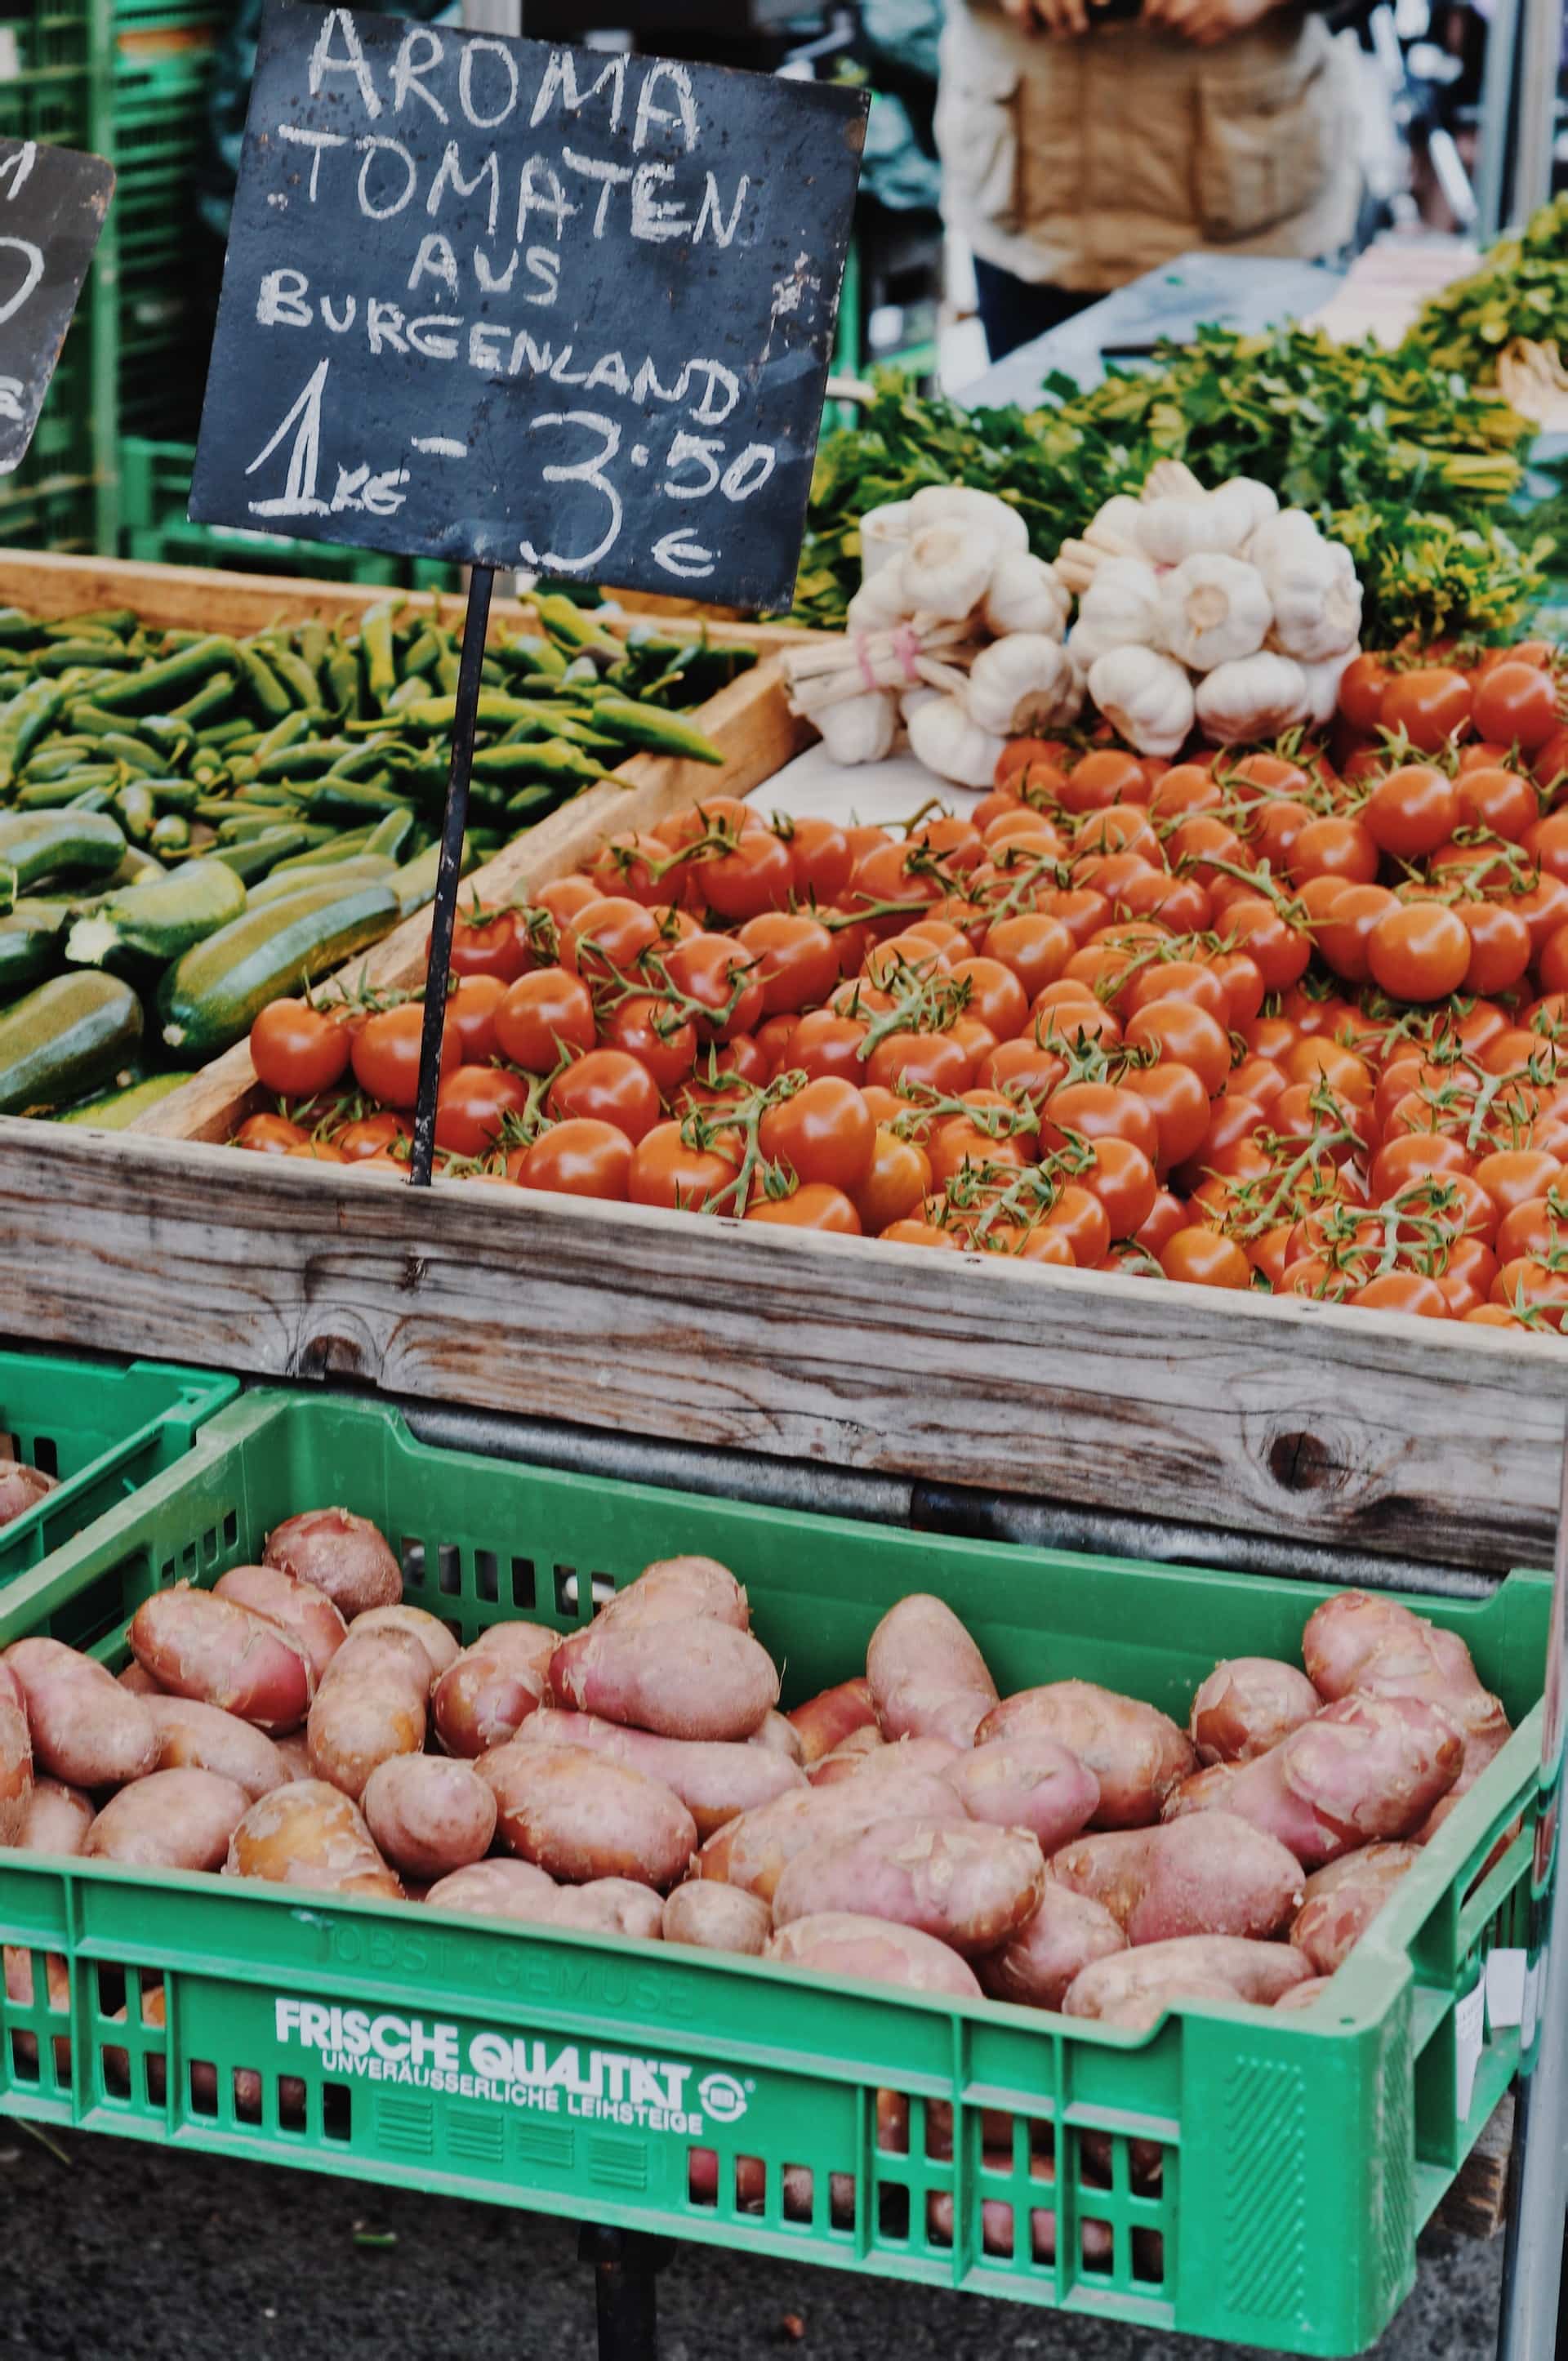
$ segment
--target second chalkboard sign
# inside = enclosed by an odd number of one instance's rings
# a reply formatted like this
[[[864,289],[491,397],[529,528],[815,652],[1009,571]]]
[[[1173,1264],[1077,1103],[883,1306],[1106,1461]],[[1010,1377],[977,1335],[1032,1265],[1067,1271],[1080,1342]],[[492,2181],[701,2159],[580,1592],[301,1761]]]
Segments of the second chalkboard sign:
[[[862,93],[269,0],[263,21],[190,510],[193,519],[762,607],[790,603],[868,103]]]
[[[0,477],[13,471],[26,456],[105,218],[115,177],[113,167],[100,157],[22,140],[0,137]]]

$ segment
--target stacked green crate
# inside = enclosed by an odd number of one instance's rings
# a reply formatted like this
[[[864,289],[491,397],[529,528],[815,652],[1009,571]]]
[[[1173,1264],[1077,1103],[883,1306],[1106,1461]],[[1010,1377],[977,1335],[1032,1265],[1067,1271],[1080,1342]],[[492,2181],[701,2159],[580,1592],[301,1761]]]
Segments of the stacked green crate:
[[[206,236],[199,218],[195,193],[205,146],[207,83],[219,26],[211,18],[181,21],[177,3],[154,15],[155,0],[117,0],[110,131],[117,178],[115,202],[118,263],[118,412],[120,434],[194,440],[212,328]]]

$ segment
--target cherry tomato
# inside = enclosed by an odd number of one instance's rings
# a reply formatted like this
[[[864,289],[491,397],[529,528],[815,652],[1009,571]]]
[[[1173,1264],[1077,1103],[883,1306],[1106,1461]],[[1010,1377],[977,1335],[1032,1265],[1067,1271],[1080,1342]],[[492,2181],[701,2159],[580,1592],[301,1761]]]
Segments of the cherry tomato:
[[[1392,675],[1382,659],[1372,653],[1362,653],[1354,658],[1341,676],[1338,691],[1338,708],[1354,730],[1369,734],[1379,729],[1384,700]]]
[[[1099,1137],[1092,1143],[1092,1161],[1080,1175],[1081,1184],[1099,1199],[1114,1238],[1127,1238],[1135,1235],[1152,1213],[1159,1191],[1152,1158],[1124,1137],[1113,1135]]]
[[[1076,1264],[1081,1268],[1091,1268],[1101,1260],[1110,1246],[1112,1234],[1108,1214],[1099,1197],[1087,1188],[1071,1182],[1063,1186],[1045,1219],[1045,1226],[1063,1232],[1071,1248]]]
[[[1541,1151],[1511,1148],[1494,1151],[1482,1158],[1474,1167],[1474,1176],[1496,1206],[1502,1220],[1519,1205],[1550,1193],[1563,1180],[1564,1168],[1556,1159]]]
[[[665,903],[671,891],[665,873],[672,857],[672,848],[663,837],[652,832],[634,832],[611,838],[595,856],[587,873],[603,895],[626,896],[650,906]]]
[[[302,1141],[291,1144],[284,1151],[287,1156],[318,1161],[341,1164],[347,1160],[338,1147],[332,1143],[314,1137],[308,1137]]]
[[[850,880],[854,858],[845,830],[835,823],[815,817],[789,820],[784,840],[790,851],[795,894],[803,904],[821,908],[838,904]]]
[[[1065,1146],[1069,1137],[1093,1141],[1112,1136],[1131,1141],[1152,1163],[1158,1151],[1157,1126],[1152,1107],[1135,1093],[1109,1082],[1084,1082],[1065,1083],[1053,1093],[1044,1111],[1041,1132],[1042,1143],[1053,1149]]]
[[[789,1067],[805,1072],[810,1078],[829,1073],[856,1082],[869,1078],[867,1064],[861,1054],[870,1028],[866,1019],[841,1016],[828,1008],[810,1011],[799,1020],[790,1042]]]
[[[1206,1013],[1223,1027],[1230,1016],[1226,979],[1217,967],[1193,961],[1155,959],[1138,972],[1124,994],[1129,1011],[1136,1012],[1151,1003],[1176,1000],[1190,1004]]]
[[[1368,963],[1373,980],[1394,999],[1420,1003],[1437,1000],[1459,988],[1465,976],[1471,955],[1471,939],[1462,920],[1447,906],[1432,901],[1415,901],[1387,909],[1373,928],[1367,940]]]
[[[1461,801],[1455,784],[1432,765],[1413,763],[1399,766],[1386,774],[1375,787],[1362,812],[1362,824],[1378,850],[1401,860],[1415,860],[1433,851],[1451,837],[1461,818]]]
[[[1431,665],[1393,674],[1381,701],[1380,727],[1404,738],[1420,752],[1436,752],[1469,731],[1474,693],[1464,674],[1450,666]]]
[[[855,1205],[865,1235],[881,1235],[892,1223],[916,1215],[932,1185],[931,1166],[924,1149],[913,1141],[903,1139],[890,1129],[879,1126],[875,1131],[872,1160],[867,1174],[855,1192]]]
[[[1209,1097],[1222,1090],[1232,1063],[1231,1040],[1223,1025],[1194,1001],[1171,996],[1146,1001],[1129,1019],[1124,1035],[1127,1047],[1150,1049],[1157,1060],[1172,1060],[1192,1070]]]
[[[1465,1236],[1454,1242],[1447,1250],[1443,1268],[1433,1274],[1444,1299],[1450,1318],[1460,1318],[1488,1301],[1492,1284],[1499,1267],[1497,1255],[1481,1238]]]
[[[495,1014],[509,986],[498,976],[469,975],[454,980],[448,994],[447,1016],[456,1027],[460,1043],[460,1063],[480,1065],[488,1063],[496,1053]]]
[[[541,1135],[519,1159],[516,1177],[522,1187],[614,1202],[627,1201],[633,1150],[624,1133],[611,1125],[587,1119],[572,1119],[557,1124]]]
[[[495,1038],[502,1054],[529,1072],[550,1073],[565,1057],[591,1049],[595,1041],[595,1011],[587,984],[563,966],[538,969],[513,983],[495,1011]]]
[[[588,1050],[557,1075],[547,1094],[547,1113],[555,1122],[577,1117],[612,1125],[634,1145],[663,1117],[659,1091],[647,1067],[633,1055],[620,1048],[605,1047]]]
[[[607,1017],[604,1029],[605,1044],[630,1054],[646,1068],[660,1092],[671,1093],[692,1071],[698,1052],[696,1027],[671,999],[652,994],[632,996],[619,1002]]]
[[[694,868],[696,890],[710,909],[729,921],[751,919],[764,911],[786,911],[796,884],[791,849],[781,839],[761,829],[741,835],[731,852],[703,858]]]
[[[1166,1278],[1183,1283],[1245,1290],[1252,1285],[1252,1268],[1239,1245],[1212,1228],[1190,1224],[1176,1229],[1166,1240],[1157,1256]]]
[[[1065,1077],[1067,1069],[1064,1058],[1026,1038],[1017,1038],[999,1044],[983,1059],[975,1078],[978,1084],[1034,1108],[1036,1113]]]
[[[826,1075],[809,1082],[803,1090],[766,1109],[757,1133],[761,1153],[770,1163],[782,1163],[791,1170],[799,1184],[820,1183],[853,1198],[870,1179],[876,1150],[877,1127],[871,1109],[853,1082]]]
[[[1510,1311],[1529,1311],[1538,1312],[1544,1326],[1560,1331],[1568,1310],[1568,1270],[1554,1269],[1534,1257],[1522,1256],[1501,1265],[1491,1285],[1492,1301]]]
[[[883,1036],[861,1071],[864,1079],[904,1093],[916,1084],[940,1093],[957,1093],[968,1086],[972,1070],[970,1053],[951,1033],[925,1033],[901,1029]]]
[[[1483,901],[1466,901],[1454,905],[1454,913],[1465,927],[1470,938],[1471,956],[1463,982],[1464,991],[1480,994],[1511,992],[1523,977],[1530,962],[1532,939],[1524,919],[1508,905]]]
[[[391,1111],[384,1111],[373,1116],[356,1119],[345,1126],[334,1141],[347,1162],[357,1162],[383,1154],[394,1141],[411,1139],[411,1128]]]
[[[836,1235],[861,1235],[861,1221],[851,1200],[839,1189],[818,1182],[807,1182],[783,1198],[762,1197],[745,1212],[744,1221],[828,1232]]]
[[[705,1148],[683,1139],[683,1124],[673,1120],[657,1125],[632,1148],[628,1191],[631,1202],[677,1210],[702,1211],[728,1189],[737,1177],[738,1164],[716,1148]]]
[[[951,1231],[919,1218],[905,1217],[894,1221],[878,1235],[884,1243],[961,1251],[960,1241]]]
[[[261,1082],[284,1098],[302,1099],[329,1090],[342,1078],[349,1066],[352,1044],[348,1027],[321,1008],[299,999],[282,998],[269,1003],[253,1022],[249,1038],[250,1060]]]
[[[302,1127],[275,1112],[258,1112],[246,1119],[233,1137],[231,1145],[254,1152],[275,1155],[288,1154],[296,1147],[309,1145],[310,1136]]]
[[[1343,815],[1332,815],[1310,820],[1296,836],[1290,854],[1290,874],[1299,884],[1314,877],[1335,876],[1353,883],[1370,883],[1377,876],[1379,845],[1368,827],[1361,820]]]
[[[411,1002],[371,1015],[355,1032],[351,1052],[353,1071],[363,1091],[385,1108],[412,1109],[417,1102],[423,1014],[422,1003]],[[460,1060],[461,1037],[449,1007],[444,1021],[439,1066],[442,1080]]]
[[[587,904],[561,925],[561,967],[588,979],[630,980],[641,955],[659,942],[659,923],[651,908],[627,895],[602,895]]]
[[[729,844],[738,840],[742,834],[762,826],[758,813],[745,801],[720,794],[708,794],[684,810],[662,821],[659,831],[676,851],[696,847],[709,838],[723,838]]]
[[[698,933],[675,945],[663,957],[663,969],[672,989],[696,1006],[687,1010],[703,1038],[725,1039],[737,1032],[750,1032],[763,1013],[763,990],[755,956],[724,934]]]
[[[1273,904],[1260,896],[1244,895],[1227,906],[1223,932],[1234,939],[1233,947],[1242,950],[1256,963],[1266,991],[1283,991],[1298,981],[1310,961],[1311,939],[1305,929],[1290,922]]]
[[[1354,1306],[1413,1314],[1431,1318],[1446,1318],[1450,1307],[1437,1280],[1415,1271],[1398,1270],[1380,1275],[1353,1290],[1347,1300]]]
[[[1028,1019],[1030,996],[1017,973],[997,957],[973,956],[955,961],[951,972],[956,983],[968,988],[966,1013],[986,1027],[998,1041],[1022,1034]]]
[[[1123,802],[1146,804],[1152,788],[1135,756],[1107,747],[1085,753],[1073,764],[1058,795],[1064,810],[1077,814]]]
[[[528,1103],[527,1086],[508,1068],[490,1065],[456,1065],[444,1076],[438,1093],[434,1137],[437,1148],[466,1158],[484,1155],[498,1143],[508,1116],[523,1113]]]
[[[1460,772],[1453,783],[1464,826],[1484,829],[1510,841],[1519,841],[1539,816],[1537,796],[1529,782],[1507,768],[1479,768]]]
[[[1033,736],[1025,736],[1010,740],[998,758],[992,775],[998,787],[1014,778],[1014,774],[1035,762],[1049,763],[1054,760],[1056,742]]]
[[[458,908],[455,917],[449,975],[495,976],[508,983],[538,963],[517,913],[507,909],[488,917]],[[430,940],[426,936],[426,958],[428,966]]]
[[[1546,744],[1560,724],[1555,685],[1550,673],[1524,662],[1506,661],[1481,672],[1474,695],[1474,721],[1483,737],[1533,752]]]
[[[558,926],[563,925],[587,903],[601,897],[602,889],[592,878],[575,871],[564,877],[551,881],[537,890],[533,896],[534,905],[546,910]]]

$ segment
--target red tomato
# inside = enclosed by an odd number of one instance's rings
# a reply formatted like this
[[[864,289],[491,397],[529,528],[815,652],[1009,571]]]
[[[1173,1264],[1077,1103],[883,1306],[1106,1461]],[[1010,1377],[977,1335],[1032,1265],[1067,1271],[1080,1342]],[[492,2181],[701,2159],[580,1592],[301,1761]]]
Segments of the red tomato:
[[[1419,752],[1436,752],[1470,730],[1474,692],[1464,674],[1450,666],[1432,665],[1394,674],[1383,696],[1379,719],[1382,729],[1404,737]]]
[[[633,1151],[625,1135],[612,1125],[586,1119],[572,1119],[556,1125],[540,1136],[519,1159],[516,1178],[523,1187],[613,1202],[627,1200]]]
[[[1311,819],[1296,836],[1290,855],[1290,875],[1299,883],[1314,877],[1336,876],[1354,883],[1371,883],[1377,875],[1379,845],[1363,821],[1341,814]]]
[[[1367,939],[1368,963],[1373,980],[1395,1000],[1421,1003],[1437,1000],[1460,988],[1471,959],[1471,939],[1462,920],[1446,906],[1427,900],[1396,905],[1377,920]]]
[[[606,1045],[628,1052],[645,1067],[661,1093],[671,1093],[692,1071],[698,1052],[696,1027],[673,1000],[651,994],[634,995],[618,1003],[607,1018],[604,1029]]]
[[[1519,841],[1539,816],[1537,796],[1530,784],[1507,768],[1478,768],[1460,771],[1453,783],[1464,826],[1485,829],[1511,841]]]
[[[1157,1060],[1170,1060],[1192,1069],[1207,1095],[1213,1096],[1223,1087],[1232,1062],[1230,1037],[1223,1025],[1195,1002],[1181,998],[1165,997],[1146,1002],[1129,1019],[1124,1036],[1127,1047],[1151,1049]]]
[[[933,1185],[930,1162],[923,1148],[915,1142],[903,1139],[889,1128],[880,1127],[875,1131],[871,1166],[855,1194],[855,1203],[864,1235],[882,1235],[892,1223],[916,1216]]]
[[[250,1054],[258,1080],[283,1098],[304,1099],[332,1089],[349,1068],[352,1042],[347,1026],[323,1008],[299,999],[282,998],[269,1003],[253,1022],[249,1038]]]
[[[861,1223],[853,1202],[839,1189],[813,1181],[781,1198],[761,1198],[745,1212],[744,1221],[822,1231],[839,1235],[861,1235]]]
[[[861,1093],[851,1081],[826,1075],[807,1082],[805,1089],[766,1109],[759,1126],[759,1146],[764,1159],[786,1166],[800,1184],[821,1183],[851,1197],[858,1195],[871,1175],[877,1142],[877,1126]]]
[[[666,902],[671,889],[666,874],[673,850],[664,838],[651,832],[633,832],[613,838],[594,857],[588,873],[604,895],[628,897],[650,906]]]
[[[1530,962],[1531,936],[1523,917],[1505,904],[1467,900],[1454,905],[1454,913],[1465,927],[1470,937],[1471,955],[1463,982],[1464,991],[1480,994],[1509,992],[1520,982]]]
[[[781,839],[761,829],[741,835],[731,852],[704,858],[694,870],[697,896],[722,917],[731,921],[753,918],[764,911],[785,911],[795,889],[794,865],[790,849]]]
[[[1067,1071],[1065,1059],[1025,1037],[1000,1043],[982,1061],[975,1079],[980,1085],[1038,1110],[1064,1078]]]
[[[434,1137],[437,1148],[466,1159],[487,1154],[499,1139],[508,1116],[523,1114],[528,1103],[527,1085],[507,1068],[491,1065],[456,1065],[444,1077],[438,1093]]]
[[[275,1112],[263,1111],[251,1115],[243,1122],[229,1144],[243,1149],[264,1154],[285,1155],[298,1147],[309,1145],[310,1136],[302,1127]]]
[[[876,1045],[863,1069],[863,1079],[904,1093],[914,1084],[939,1093],[955,1094],[969,1086],[972,1064],[968,1049],[950,1034],[900,1030],[885,1035]]]
[[[1355,656],[1339,679],[1338,708],[1354,730],[1369,734],[1375,732],[1380,725],[1384,697],[1392,676],[1385,662],[1376,654],[1365,653]]]
[[[1138,1148],[1151,1164],[1158,1152],[1158,1129],[1153,1110],[1143,1098],[1117,1084],[1086,1082],[1060,1085],[1046,1105],[1040,1136],[1047,1148],[1060,1148],[1070,1137],[1094,1141],[1110,1137],[1124,1138]]]
[[[1431,1318],[1447,1318],[1449,1307],[1442,1290],[1434,1279],[1418,1272],[1398,1270],[1383,1274],[1353,1290],[1346,1301],[1354,1306],[1413,1314]]]
[[[346,1162],[361,1161],[383,1154],[394,1141],[411,1139],[411,1128],[392,1112],[385,1111],[373,1116],[356,1119],[345,1126],[336,1137],[335,1143]]]
[[[1070,1182],[1064,1185],[1045,1218],[1045,1226],[1064,1232],[1079,1268],[1091,1268],[1099,1263],[1110,1246],[1112,1234],[1108,1214],[1099,1197],[1083,1186]]]
[[[595,1040],[595,1014],[588,985],[561,965],[537,969],[512,983],[495,1012],[496,1040],[502,1054],[527,1071],[542,1074],[553,1071],[564,1057],[593,1048]]]
[[[447,1015],[456,1027],[460,1041],[460,1063],[482,1066],[496,1055],[495,1014],[509,986],[498,976],[469,975],[454,980],[448,995]]]
[[[351,1053],[354,1074],[366,1093],[386,1108],[412,1109],[417,1102],[423,1014],[422,1002],[411,1002],[370,1016],[355,1032]],[[459,1061],[460,1034],[449,1008],[444,1022],[439,1067],[442,1079]]]
[[[1245,1290],[1252,1285],[1252,1267],[1241,1246],[1216,1230],[1200,1225],[1189,1225],[1176,1229],[1165,1241],[1157,1256],[1166,1278],[1183,1283]]]
[[[659,922],[650,908],[628,895],[602,895],[585,905],[561,926],[561,966],[569,972],[595,980],[609,976],[630,980],[641,955],[659,941]]]
[[[1505,661],[1483,671],[1476,684],[1474,699],[1474,721],[1482,737],[1533,753],[1547,743],[1560,725],[1555,684],[1550,673],[1524,662]]]
[[[878,1234],[884,1243],[956,1250],[961,1250],[959,1240],[952,1232],[925,1220],[915,1218],[899,1218]]]
[[[1363,826],[1379,850],[1401,860],[1415,860],[1435,851],[1451,837],[1460,819],[1462,802],[1453,782],[1442,772],[1428,764],[1404,764],[1387,774],[1374,789],[1362,812]]]
[[[795,894],[802,903],[820,909],[839,903],[853,870],[853,854],[844,829],[828,819],[804,818],[784,822],[784,840],[790,851]]]
[[[768,911],[750,918],[738,930],[737,940],[757,962],[755,972],[762,990],[762,1005],[768,1015],[800,1013],[823,1002],[840,977],[839,949],[833,934],[817,920],[803,913]]]
[[[466,913],[461,905],[455,912],[449,970],[450,975],[495,976],[508,983],[538,963],[520,913],[509,909],[491,914],[485,913],[477,906]],[[428,967],[430,937],[426,935],[426,959]]]
[[[1152,1158],[1123,1136],[1100,1137],[1093,1142],[1093,1162],[1081,1173],[1081,1182],[1102,1203],[1113,1238],[1131,1238],[1151,1214],[1159,1191]]]
[[[1088,752],[1073,764],[1059,793],[1063,808],[1075,814],[1122,802],[1147,804],[1151,785],[1135,757],[1122,751],[1106,748]]]
[[[582,1118],[612,1125],[634,1145],[663,1116],[659,1091],[645,1064],[622,1049],[610,1047],[590,1049],[558,1074],[548,1093],[547,1111],[554,1121]]]
[[[705,1148],[683,1139],[683,1123],[672,1120],[656,1125],[632,1149],[628,1191],[631,1202],[679,1210],[703,1211],[726,1191],[737,1177],[738,1164],[716,1148]],[[735,1210],[732,1198],[726,1201],[726,1210]]]
[[[857,1082],[869,1078],[867,1065],[860,1054],[870,1029],[866,1019],[841,1016],[828,1009],[812,1010],[799,1020],[789,1045],[789,1069],[802,1071],[810,1078],[828,1073]]]
[[[965,1013],[986,1027],[998,1041],[1013,1038],[1022,1033],[1028,1018],[1030,997],[1018,975],[997,957],[974,956],[956,961],[951,972],[954,981],[969,988]]]
[[[698,933],[679,943],[664,954],[661,965],[673,991],[696,1005],[687,1009],[702,1038],[723,1040],[739,1032],[750,1032],[763,1013],[763,991],[755,957],[739,943],[721,934]]]

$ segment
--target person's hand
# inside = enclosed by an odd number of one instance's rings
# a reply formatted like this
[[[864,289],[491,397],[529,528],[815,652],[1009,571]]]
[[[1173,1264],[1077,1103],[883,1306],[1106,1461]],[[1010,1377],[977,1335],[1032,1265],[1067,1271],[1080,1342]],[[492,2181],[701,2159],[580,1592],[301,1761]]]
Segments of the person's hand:
[[[1144,0],[1143,19],[1146,23],[1162,25],[1201,46],[1211,46],[1250,28],[1280,4],[1280,0]]]

